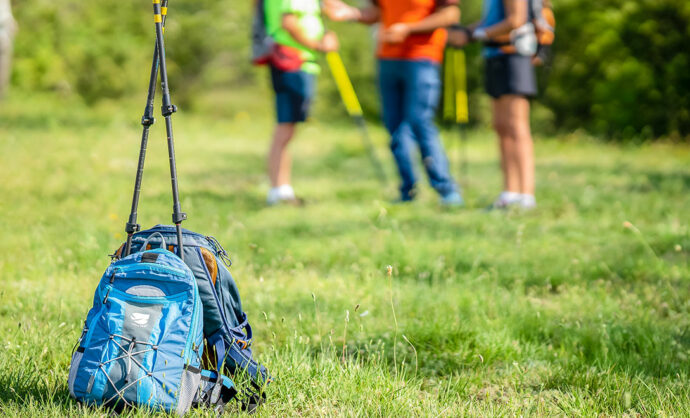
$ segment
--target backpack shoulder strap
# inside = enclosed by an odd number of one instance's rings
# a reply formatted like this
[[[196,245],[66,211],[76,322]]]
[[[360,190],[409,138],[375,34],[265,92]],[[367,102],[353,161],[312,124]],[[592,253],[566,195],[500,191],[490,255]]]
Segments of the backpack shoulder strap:
[[[201,378],[197,392],[193,402],[193,407],[206,407],[214,410],[219,416],[223,413],[226,404],[236,397],[237,391],[233,381],[228,377],[213,371],[207,370],[201,370]]]

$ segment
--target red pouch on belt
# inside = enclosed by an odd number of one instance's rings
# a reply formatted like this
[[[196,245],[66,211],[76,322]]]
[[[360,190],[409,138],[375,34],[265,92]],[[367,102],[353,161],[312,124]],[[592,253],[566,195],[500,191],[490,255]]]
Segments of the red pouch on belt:
[[[299,70],[304,62],[301,56],[300,50],[292,47],[281,45],[276,43],[273,47],[273,52],[270,59],[271,64],[278,70],[290,72]]]

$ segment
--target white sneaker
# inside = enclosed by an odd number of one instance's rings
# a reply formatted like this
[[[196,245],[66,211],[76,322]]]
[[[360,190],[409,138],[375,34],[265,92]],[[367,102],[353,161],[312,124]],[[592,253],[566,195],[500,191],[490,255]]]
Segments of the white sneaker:
[[[521,209],[526,210],[531,210],[536,208],[537,206],[535,196],[530,194],[521,194],[519,204]]]
[[[497,198],[489,208],[490,210],[497,209],[506,209],[513,205],[520,204],[522,200],[522,195],[518,193],[514,192],[507,191],[503,191]]]
[[[271,188],[268,193],[266,202],[270,206],[278,204],[284,201],[292,201],[296,199],[295,194],[293,188],[289,184],[285,184],[278,187]]]

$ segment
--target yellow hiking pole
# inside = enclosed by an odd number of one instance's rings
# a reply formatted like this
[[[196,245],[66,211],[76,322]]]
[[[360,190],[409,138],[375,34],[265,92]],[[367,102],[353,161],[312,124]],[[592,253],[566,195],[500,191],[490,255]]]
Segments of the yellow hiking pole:
[[[460,137],[460,147],[459,145],[461,178],[466,180],[468,166],[467,162],[465,128],[469,121],[469,109],[467,83],[466,60],[465,52],[461,49],[447,48],[444,63],[444,97],[443,116],[444,120],[452,121],[458,125]]]
[[[375,171],[378,178],[383,185],[387,186],[387,177],[384,169],[380,161],[376,155],[376,152],[372,142],[363,116],[363,112],[359,101],[354,90],[353,86],[338,52],[328,52],[326,57],[331,73],[333,76],[343,102],[349,115],[353,118],[361,133],[363,142]]]

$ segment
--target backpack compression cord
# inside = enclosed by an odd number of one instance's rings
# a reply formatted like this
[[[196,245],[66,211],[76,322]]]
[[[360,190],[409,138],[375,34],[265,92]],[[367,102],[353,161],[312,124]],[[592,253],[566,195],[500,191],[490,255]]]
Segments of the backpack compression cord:
[[[188,217],[181,210],[179,196],[171,115],[177,111],[176,106],[171,103],[166,63],[165,49],[163,35],[165,22],[167,18],[168,0],[153,0],[153,6],[156,37],[148,90],[147,102],[141,122],[143,127],[140,152],[130,215],[125,230],[127,234],[127,240],[122,256],[127,256],[131,253],[132,235],[140,230],[140,226],[137,222],[138,208],[150,127],[155,121],[153,110],[157,81],[159,73],[162,93],[162,114],[165,119],[173,201],[173,212],[172,219],[176,227],[179,258],[184,259],[181,223]]]

